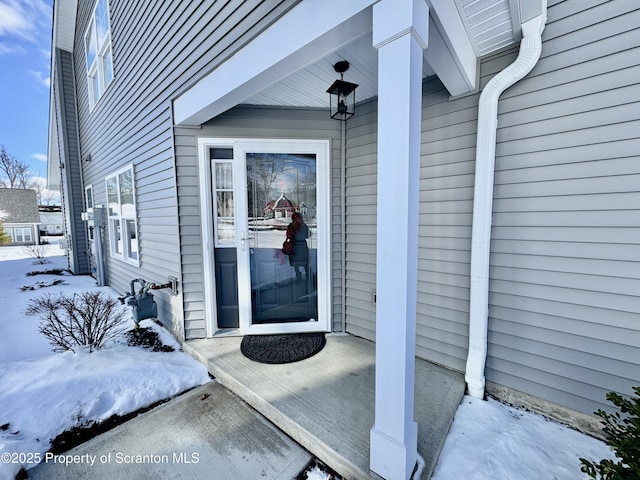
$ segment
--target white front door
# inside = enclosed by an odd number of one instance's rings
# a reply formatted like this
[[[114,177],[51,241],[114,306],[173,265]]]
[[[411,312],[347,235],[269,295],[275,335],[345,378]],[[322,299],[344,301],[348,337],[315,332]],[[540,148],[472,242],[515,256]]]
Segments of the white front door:
[[[237,332],[241,334],[259,334],[322,331],[330,331],[330,236],[329,161],[330,145],[328,141],[280,140],[241,140],[203,139],[201,151],[210,162],[212,222],[203,226],[203,237],[206,229],[216,247],[205,253],[205,294],[211,295],[207,316],[211,319],[209,331],[213,334],[236,329],[232,319],[237,317]],[[233,151],[232,158],[217,160],[210,152],[225,146],[225,141],[229,152]]]

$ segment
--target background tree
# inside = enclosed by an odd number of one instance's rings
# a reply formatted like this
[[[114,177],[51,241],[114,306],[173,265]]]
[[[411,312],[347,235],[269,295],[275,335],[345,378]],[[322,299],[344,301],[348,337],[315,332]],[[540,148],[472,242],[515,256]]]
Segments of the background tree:
[[[35,176],[30,178],[28,185],[28,188],[36,191],[38,205],[60,205],[60,195],[59,191],[55,191],[47,189],[46,186],[47,182],[46,179],[40,176]]]
[[[18,159],[7,151],[4,145],[0,145],[0,188],[6,188],[29,189],[36,191],[38,205],[60,205],[60,192],[45,188],[47,183],[46,179],[31,172],[28,165],[23,161]]]
[[[9,244],[11,242],[11,238],[6,231],[4,227],[4,225],[2,221],[0,221],[0,246]]]
[[[0,145],[0,186],[6,188],[16,188],[27,189],[32,188],[31,173],[27,164],[23,161],[18,159],[7,151],[4,145]]]
[[[248,159],[247,177],[250,185],[255,190],[250,197],[256,197],[250,199],[249,210],[249,216],[257,216],[261,215],[264,207],[268,204],[270,200],[274,200],[273,185],[285,171],[287,166],[285,157],[277,154],[249,154]]]
[[[0,246],[5,245],[6,245],[11,242],[11,238],[7,232],[4,227],[4,223],[3,222],[7,215],[6,211],[0,210]]]

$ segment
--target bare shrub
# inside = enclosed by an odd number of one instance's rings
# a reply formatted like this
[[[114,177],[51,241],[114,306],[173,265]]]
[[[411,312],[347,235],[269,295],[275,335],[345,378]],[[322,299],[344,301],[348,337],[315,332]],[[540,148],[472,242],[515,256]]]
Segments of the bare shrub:
[[[22,291],[33,291],[37,289],[55,286],[60,285],[66,285],[65,281],[61,279],[56,279],[51,282],[37,282],[32,285],[25,285],[18,288]]]
[[[26,311],[27,315],[39,315],[42,320],[39,326],[39,330],[49,341],[54,352],[65,351],[69,350],[75,352],[74,348],[81,347],[89,347],[89,351],[102,348],[107,341],[122,333],[125,329],[126,310],[121,305],[118,300],[99,292],[83,292],[75,293],[71,296],[48,294],[33,300],[29,303]]]
[[[49,246],[46,244],[33,244],[29,245],[25,245],[22,250],[28,255],[34,259],[33,264],[44,264],[50,262],[46,257]]]
[[[27,272],[25,275],[27,276],[46,275],[56,275],[61,276],[66,274],[64,273],[69,271],[68,270],[64,270],[60,268],[51,268],[53,269],[40,270]]]

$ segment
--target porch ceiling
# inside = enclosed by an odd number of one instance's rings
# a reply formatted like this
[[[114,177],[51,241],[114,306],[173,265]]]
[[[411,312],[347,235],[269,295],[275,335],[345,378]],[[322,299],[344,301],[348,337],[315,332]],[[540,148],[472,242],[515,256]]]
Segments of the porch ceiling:
[[[345,74],[345,80],[359,84],[356,101],[361,102],[377,96],[377,51],[372,45],[371,33],[359,38],[352,43],[293,73],[246,99],[242,104],[264,106],[328,108],[327,88],[338,76],[332,66],[340,60],[349,60],[350,68]],[[477,59],[521,40],[519,0],[455,0],[453,8],[461,23],[465,37],[451,38],[451,25],[445,23],[445,16],[451,19],[452,5],[449,0],[427,0],[432,12],[432,20],[431,29],[435,27],[449,50],[459,49],[458,44],[463,43],[471,49]],[[437,74],[436,68],[431,67],[429,54],[425,53],[423,74],[425,78]],[[434,58],[434,64],[439,60]]]

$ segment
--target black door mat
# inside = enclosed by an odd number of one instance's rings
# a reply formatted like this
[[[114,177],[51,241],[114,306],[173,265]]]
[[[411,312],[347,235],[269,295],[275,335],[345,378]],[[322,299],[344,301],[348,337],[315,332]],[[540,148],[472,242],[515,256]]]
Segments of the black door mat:
[[[244,337],[241,343],[241,351],[248,358],[257,362],[269,364],[280,364],[291,363],[303,360],[312,356],[321,351],[326,342],[324,332],[313,332],[311,333],[279,334],[275,335],[249,335]]]

